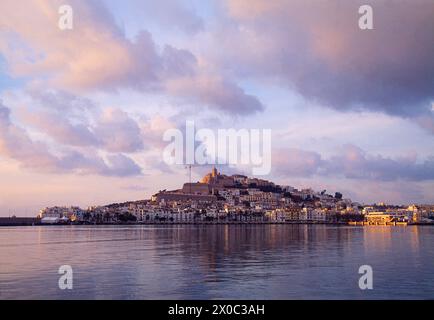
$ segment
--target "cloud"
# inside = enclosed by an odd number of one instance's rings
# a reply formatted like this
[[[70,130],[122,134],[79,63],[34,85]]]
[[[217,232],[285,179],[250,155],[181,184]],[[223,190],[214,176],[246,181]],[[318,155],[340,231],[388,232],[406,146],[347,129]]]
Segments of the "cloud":
[[[236,114],[246,114],[262,110],[264,107],[256,97],[248,94],[233,80],[222,80],[222,76],[215,69],[210,74],[206,63],[201,62],[190,52],[167,45],[161,50],[155,43],[148,31],[142,30],[132,39],[128,38],[116,24],[110,13],[99,0],[87,1],[70,0],[70,4],[74,10],[75,22],[73,30],[61,31],[57,26],[59,6],[64,3],[59,0],[51,0],[43,2],[35,0],[29,0],[24,7],[14,1],[6,0],[1,2],[0,9],[3,14],[0,42],[0,52],[7,62],[8,70],[12,75],[30,78],[34,86],[38,85],[44,89],[47,85],[52,88],[80,94],[92,91],[114,91],[126,88],[152,93],[159,92],[174,98],[180,98],[188,104],[199,103],[206,107],[227,111]]]
[[[138,10],[143,16],[159,25],[164,25],[168,27],[166,28],[179,30],[188,34],[194,34],[203,30],[204,30],[204,20],[199,16],[190,2],[175,0],[164,0],[160,1],[136,1],[132,2],[134,10]]]
[[[176,128],[177,124],[171,121],[165,117],[157,114],[149,118],[142,117],[140,123],[140,127],[141,133],[145,142],[146,146],[155,148],[160,150],[167,146],[167,142],[163,140],[163,136],[165,131],[171,129]]]
[[[420,116],[415,118],[416,124],[417,122],[420,126],[434,134],[434,116]]]
[[[109,152],[124,152],[129,153],[139,151],[144,149],[143,138],[139,124],[125,112],[117,108],[109,107],[100,109],[98,106],[82,98],[59,91],[40,92],[36,94],[30,90],[29,100],[27,108],[19,108],[19,116],[20,120],[48,136],[58,143],[64,145],[80,147],[94,147]]]
[[[123,177],[141,175],[141,169],[133,160],[122,154],[109,155],[104,159],[95,155],[84,155],[78,152],[72,151],[60,158],[55,167],[53,171],[65,172],[74,172],[80,174],[95,174],[105,176],[110,176]]]
[[[94,134],[101,142],[104,149],[111,152],[132,152],[142,150],[144,147],[140,129],[136,121],[129,117],[127,113],[119,109],[111,108],[105,108],[94,130]]]
[[[81,147],[94,147],[109,152],[122,152],[129,153],[144,150],[143,138],[138,123],[126,113],[119,109],[113,108],[105,108],[97,119],[93,119],[96,123],[92,125],[88,119],[78,122],[60,112],[48,112],[44,110],[39,110],[35,112],[25,111],[20,112],[22,121],[41,132],[47,135],[55,141],[63,145]]]
[[[59,112],[48,112],[44,110],[39,110],[36,112],[21,111],[21,117],[24,122],[46,134],[58,142],[62,144],[74,146],[96,146],[99,144],[99,140],[86,124],[80,123],[73,124],[71,121]]]
[[[10,117],[10,109],[5,106],[0,102],[0,155],[16,160],[25,168],[31,169],[38,172],[59,173],[94,174],[108,176],[129,176],[141,174],[141,169],[133,160],[122,154],[108,154],[105,159],[89,151],[85,154],[79,152],[74,150],[67,150],[59,154],[55,154],[49,150],[48,146],[42,142],[32,140],[25,130],[13,124]]]
[[[274,168],[274,171],[280,174],[287,176],[309,176],[313,175],[317,173],[322,163],[321,155],[315,152],[302,150],[293,148],[287,148],[285,149],[278,149],[273,152],[272,157],[272,168]]]
[[[379,155],[372,155],[353,145],[348,144],[341,147],[338,153],[328,158],[324,158],[317,152],[294,149],[281,149],[274,151],[272,159],[272,167],[275,174],[283,176],[301,177],[318,176],[328,176],[359,180],[382,181],[394,181],[398,180],[411,181],[430,181],[434,180],[434,157],[430,157],[423,161],[418,161],[416,155],[407,156],[393,159]]]
[[[340,174],[350,179],[365,179],[385,181],[391,181],[399,179],[410,181],[419,181],[434,180],[434,156],[422,162],[417,162],[417,158],[413,155],[396,159],[387,158],[380,155],[369,155],[358,147],[351,145],[344,145],[340,154],[332,157],[324,164],[325,173],[330,174]]]
[[[24,130],[12,124],[10,118],[10,110],[0,103],[0,155],[5,156],[20,161],[25,166],[31,166],[34,168],[50,168],[55,167],[58,159],[49,153],[45,144],[32,141]]]
[[[52,110],[61,112],[65,114],[81,115],[96,108],[96,106],[92,100],[83,96],[74,95],[65,91],[55,90],[50,90],[48,89],[42,90],[38,87],[34,88],[30,86],[26,88],[26,92],[30,95],[31,99],[40,104],[44,108]]]
[[[230,19],[230,23],[225,23],[218,37],[221,59],[226,66],[237,66],[234,70],[245,76],[274,79],[301,94],[310,100],[338,110],[372,110],[410,118],[420,117],[432,119],[431,104],[434,99],[434,47],[432,43],[434,36],[434,3],[429,0],[414,1],[408,0],[386,1],[377,1],[372,3],[374,15],[374,30],[361,31],[358,27],[358,7],[366,2],[357,0],[343,1],[317,1],[313,3],[300,0],[281,0],[273,1],[251,0],[226,1],[226,11]]]
[[[174,93],[178,96],[194,97],[193,101],[200,105],[206,105],[227,112],[241,115],[245,115],[254,112],[263,111],[265,107],[256,97],[245,93],[244,90],[235,84],[218,76],[206,75],[200,75],[193,77],[185,77],[168,80],[167,83],[168,92]]]

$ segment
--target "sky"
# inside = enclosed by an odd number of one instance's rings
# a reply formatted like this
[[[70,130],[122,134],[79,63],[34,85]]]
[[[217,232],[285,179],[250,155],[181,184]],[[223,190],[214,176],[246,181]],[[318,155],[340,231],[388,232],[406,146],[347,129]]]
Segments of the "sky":
[[[383,202],[401,204],[434,202],[434,2],[430,0],[321,1],[279,0],[140,1],[94,0],[2,0],[0,4],[0,215],[35,216],[40,208],[55,205],[78,205],[83,207],[148,198],[159,190],[180,188],[189,178],[184,165],[169,165],[163,161],[162,153],[167,144],[163,139],[164,132],[172,128],[184,129],[186,120],[193,120],[198,128],[272,129],[272,170],[265,178],[284,185],[343,193],[345,197],[363,203]],[[373,30],[359,29],[359,6],[369,4],[373,10]],[[73,29],[59,29],[59,7],[67,3],[73,10]],[[210,168],[194,166],[193,180],[199,180]],[[221,166],[220,171],[248,173],[245,167],[228,168]]]

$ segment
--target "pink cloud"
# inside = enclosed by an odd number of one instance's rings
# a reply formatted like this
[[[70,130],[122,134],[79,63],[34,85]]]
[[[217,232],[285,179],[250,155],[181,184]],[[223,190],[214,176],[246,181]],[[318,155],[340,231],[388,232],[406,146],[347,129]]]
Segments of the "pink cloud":
[[[273,152],[272,157],[272,165],[273,171],[280,175],[301,177],[305,176],[309,176],[313,175],[317,173],[321,164],[321,155],[315,152],[307,151],[293,148],[289,148],[283,149],[277,149]]]
[[[54,172],[61,173],[93,174],[112,176],[128,176],[141,174],[141,168],[130,158],[122,154],[110,154],[103,158],[88,150],[86,154],[73,150],[68,150],[57,154],[49,150],[48,146],[43,142],[32,140],[26,131],[20,127],[12,123],[10,117],[10,109],[4,106],[0,102],[0,155],[15,160],[25,168],[39,172],[54,173]]]
[[[45,1],[29,0],[26,6],[22,6],[15,1],[5,0],[0,5],[0,11],[5,13],[2,19],[3,28],[0,39],[0,51],[7,61],[9,71],[12,75],[31,77],[33,82],[43,87],[47,85],[53,88],[78,93],[99,90],[115,90],[123,88],[131,88],[142,91],[165,93],[175,98],[181,96],[188,103],[201,103],[209,107],[242,114],[262,110],[263,106],[257,98],[248,94],[234,81],[220,80],[221,76],[214,70],[212,74],[198,64],[195,56],[187,50],[180,50],[167,45],[162,51],[155,44],[150,33],[146,31],[139,32],[133,41],[128,39],[116,24],[111,15],[99,1],[88,2],[73,0],[69,2],[74,10],[75,21],[74,30],[62,31],[57,27],[58,9],[63,2],[59,0],[49,0]]]
[[[132,152],[141,150],[144,148],[142,135],[139,126],[136,121],[131,118],[127,113],[119,109],[113,108],[106,108],[98,120],[96,127],[93,130],[95,135],[102,143],[102,148],[110,152]]]

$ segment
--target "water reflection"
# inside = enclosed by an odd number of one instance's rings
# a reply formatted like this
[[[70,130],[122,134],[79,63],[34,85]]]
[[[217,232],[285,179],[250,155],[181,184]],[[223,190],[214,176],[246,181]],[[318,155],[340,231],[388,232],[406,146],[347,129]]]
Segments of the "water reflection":
[[[231,299],[250,298],[254,299],[323,298],[432,298],[434,291],[434,277],[432,271],[434,254],[433,250],[434,230],[428,227],[341,227],[322,225],[240,225],[198,226],[177,225],[173,226],[100,226],[4,228],[0,230],[0,298],[13,299],[19,298],[150,299],[166,298],[173,299]],[[358,287],[358,267],[363,264],[373,265],[375,275],[374,288],[371,292],[361,291]],[[71,265],[74,270],[74,289],[68,293],[57,288],[58,267],[65,264]]]

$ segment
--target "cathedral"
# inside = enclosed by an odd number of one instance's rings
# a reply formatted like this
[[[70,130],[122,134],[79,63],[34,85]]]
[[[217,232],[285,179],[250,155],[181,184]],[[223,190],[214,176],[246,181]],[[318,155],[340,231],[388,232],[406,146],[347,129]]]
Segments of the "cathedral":
[[[212,171],[206,175],[202,178],[201,183],[205,184],[209,184],[210,190],[218,190],[223,189],[226,187],[232,187],[235,185],[234,180],[234,178],[223,174],[220,174],[214,166],[212,170]]]

